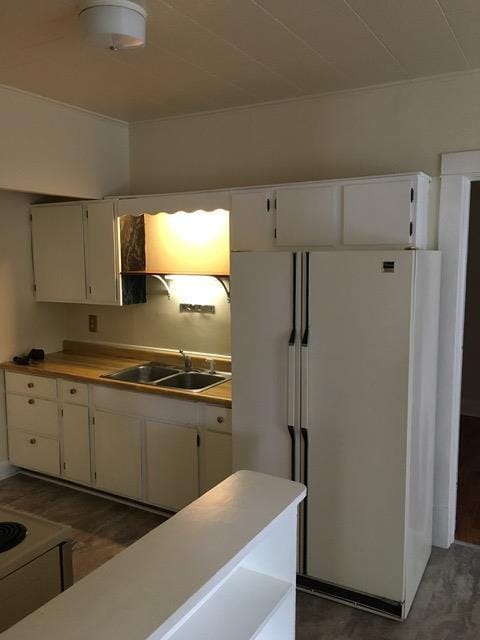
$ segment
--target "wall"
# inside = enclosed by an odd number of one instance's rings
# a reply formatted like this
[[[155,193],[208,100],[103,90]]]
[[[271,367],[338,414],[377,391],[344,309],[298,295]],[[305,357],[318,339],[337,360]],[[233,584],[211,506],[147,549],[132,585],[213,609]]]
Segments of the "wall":
[[[468,256],[464,335],[463,348],[462,393],[462,413],[480,417],[480,286],[480,182],[473,182],[471,189]]]
[[[67,305],[68,321],[66,338],[75,340],[99,341],[144,346],[177,349],[181,347],[187,351],[225,355],[230,354],[230,306],[221,285],[208,277],[193,281],[193,286],[183,287],[181,282],[171,284],[173,297],[169,300],[162,285],[153,279],[148,279],[148,304],[120,307]],[[180,302],[186,302],[216,305],[215,314],[198,314],[180,313],[178,306]],[[88,332],[88,314],[96,314],[98,318],[98,333]]]
[[[35,303],[33,293],[33,277],[29,212],[29,205],[33,199],[32,195],[0,191],[0,361],[11,359],[13,355],[18,354],[34,346],[43,348],[47,351],[59,350],[66,331],[66,305]],[[0,413],[0,461],[6,458],[6,448],[4,422],[4,414]]]
[[[131,193],[144,193],[272,183],[324,178],[347,177],[422,170],[432,176],[440,174],[440,154],[444,152],[480,148],[480,71],[379,87],[331,94],[315,98],[134,124],[130,127],[131,169]],[[436,237],[436,209],[430,224],[431,236]]]
[[[109,194],[129,192],[129,163],[128,128],[126,124],[16,90],[0,86],[0,188],[20,191],[58,195],[66,197],[95,198]]]

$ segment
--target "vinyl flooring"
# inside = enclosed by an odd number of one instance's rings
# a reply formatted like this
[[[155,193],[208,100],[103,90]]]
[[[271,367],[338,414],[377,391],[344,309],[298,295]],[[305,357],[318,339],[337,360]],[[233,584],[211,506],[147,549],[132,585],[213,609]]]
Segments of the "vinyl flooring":
[[[149,512],[22,474],[18,474],[0,482],[0,505],[72,526],[74,543],[72,556],[74,581],[77,581],[113,557],[121,551],[164,521],[162,517]]]
[[[462,416],[460,428],[459,457],[459,464],[457,494],[457,514],[456,539],[460,541],[480,545],[480,418],[467,416]]]
[[[435,548],[407,622],[402,623],[389,620],[342,605],[299,592],[297,596],[297,621],[296,640],[480,640],[480,548],[474,546],[454,545],[447,551]],[[160,516],[24,475],[17,475],[0,482],[0,504],[71,525],[76,542],[73,553],[74,579],[78,580],[114,556],[163,521]],[[226,636],[208,640],[229,640]]]

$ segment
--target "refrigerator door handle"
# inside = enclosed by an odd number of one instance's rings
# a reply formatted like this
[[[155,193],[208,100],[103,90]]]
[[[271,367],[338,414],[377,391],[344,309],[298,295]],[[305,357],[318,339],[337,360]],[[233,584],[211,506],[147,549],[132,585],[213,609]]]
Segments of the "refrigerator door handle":
[[[300,372],[301,388],[301,395],[300,400],[301,404],[300,419],[300,428],[308,428],[308,396],[309,350],[309,321],[310,311],[309,307],[310,287],[310,253],[306,252],[304,258],[304,326],[301,344]]]
[[[296,338],[296,334],[295,329],[293,329],[290,338],[288,348],[288,381],[287,404],[287,411],[288,429],[291,439],[291,479],[295,481],[297,479],[296,466],[296,445],[297,433],[295,427],[295,415],[296,405],[295,401],[296,385],[296,377],[295,373],[296,361],[296,346],[295,342]]]
[[[309,448],[309,439],[308,428],[304,427],[301,427],[301,434],[303,443],[302,470],[302,482],[307,488],[307,494],[302,505],[302,530],[303,534],[302,559],[302,570],[303,574],[307,574],[307,564],[308,550],[307,546],[308,528],[308,474]]]
[[[291,480],[297,480],[297,463],[296,442],[297,438],[296,419],[296,412],[297,408],[296,397],[296,387],[297,379],[296,368],[297,352],[296,348],[297,338],[296,322],[297,312],[297,253],[292,253],[292,327],[288,344],[288,351],[287,374],[288,378],[287,383],[288,387],[287,392],[287,425],[291,440]]]

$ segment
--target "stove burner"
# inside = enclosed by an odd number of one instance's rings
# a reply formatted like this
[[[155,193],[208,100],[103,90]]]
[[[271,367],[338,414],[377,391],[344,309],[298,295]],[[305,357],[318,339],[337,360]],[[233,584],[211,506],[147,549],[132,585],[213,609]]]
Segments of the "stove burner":
[[[8,551],[22,542],[27,534],[27,529],[23,524],[15,522],[0,522],[0,553]]]

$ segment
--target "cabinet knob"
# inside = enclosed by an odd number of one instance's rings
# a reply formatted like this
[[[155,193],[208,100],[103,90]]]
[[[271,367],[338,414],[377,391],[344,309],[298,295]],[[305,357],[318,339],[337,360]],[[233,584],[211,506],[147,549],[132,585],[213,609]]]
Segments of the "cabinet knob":
[[[32,405],[35,404],[35,400],[32,398],[28,400],[28,404]]]
[[[36,440],[35,438],[31,438],[29,442],[33,445],[36,444]]]
[[[71,388],[70,390],[70,394],[74,395],[75,393],[76,395],[77,391],[75,388]]]
[[[34,388],[34,384],[33,382],[29,382],[27,385],[28,388]]]
[[[217,419],[217,423],[222,424],[224,422],[224,418],[222,416],[218,416]]]

